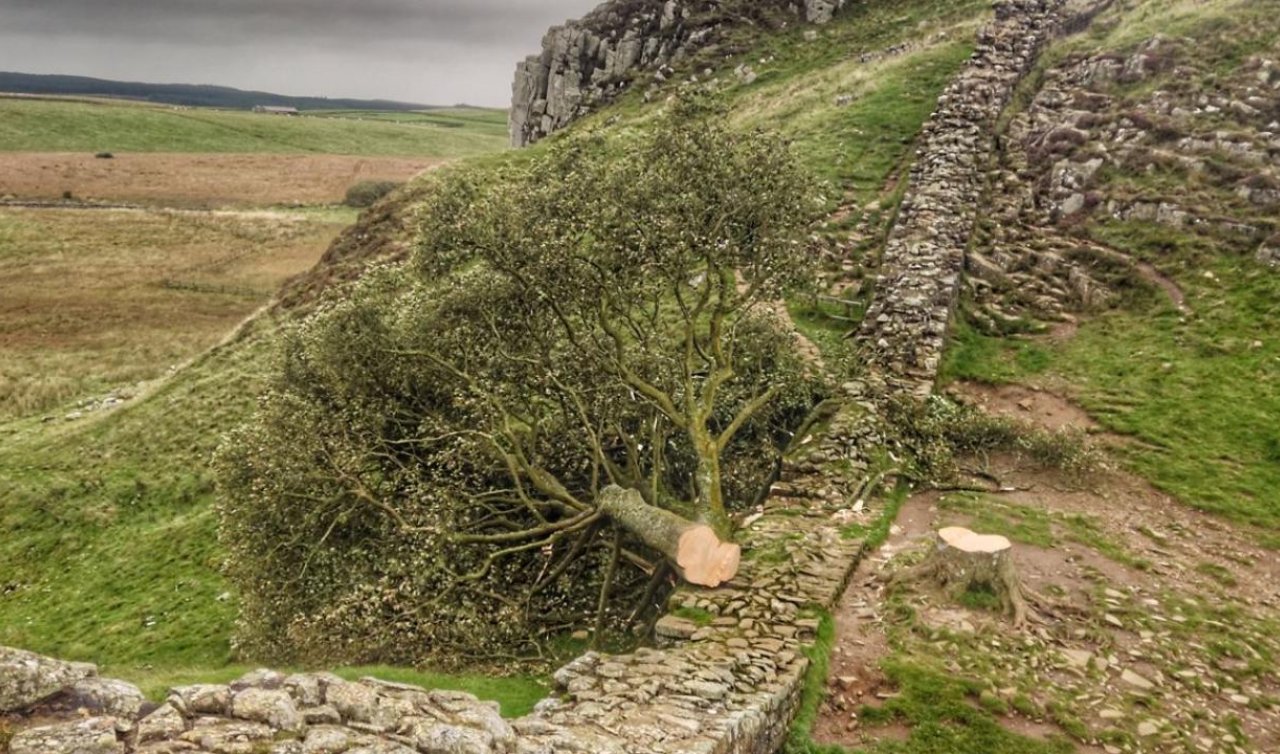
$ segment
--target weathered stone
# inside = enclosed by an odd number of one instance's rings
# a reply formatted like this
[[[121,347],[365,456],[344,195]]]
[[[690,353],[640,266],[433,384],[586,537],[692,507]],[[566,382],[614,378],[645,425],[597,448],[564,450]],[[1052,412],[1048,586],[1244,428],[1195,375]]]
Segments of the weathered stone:
[[[1155,684],[1143,676],[1129,669],[1123,669],[1121,676],[1121,680],[1133,688],[1141,692],[1149,692],[1155,689]]]
[[[123,681],[91,677],[78,682],[68,692],[71,702],[94,713],[130,720],[136,719],[146,701],[145,695],[135,686]]]
[[[179,711],[170,704],[164,704],[139,721],[137,725],[137,739],[140,743],[177,738],[182,733],[186,731],[186,721]]]
[[[277,733],[267,724],[210,717],[197,719],[189,730],[179,736],[179,740],[194,744],[205,750],[213,752],[249,752],[253,751],[252,744],[272,741]]]
[[[231,699],[230,689],[225,686],[204,684],[172,688],[166,700],[181,713],[187,716],[208,715],[224,715],[228,713]]]
[[[1084,670],[1088,668],[1093,656],[1092,652],[1084,650],[1067,649],[1063,649],[1058,651],[1069,667]]]
[[[494,738],[486,732],[473,728],[448,724],[435,720],[420,718],[407,722],[404,735],[421,751],[442,754],[490,754],[494,749]]]
[[[374,719],[377,714],[378,699],[375,691],[367,686],[357,683],[344,682],[330,685],[325,691],[325,700],[327,704],[337,710],[344,720],[351,720],[359,722],[368,722]]]
[[[304,728],[305,724],[290,694],[282,689],[263,689],[250,687],[234,693],[231,704],[231,716],[238,719],[267,724],[277,731],[299,732]]]
[[[33,728],[20,732],[9,742],[9,754],[122,754],[125,750],[124,744],[118,740],[116,729],[117,721],[108,716]]]

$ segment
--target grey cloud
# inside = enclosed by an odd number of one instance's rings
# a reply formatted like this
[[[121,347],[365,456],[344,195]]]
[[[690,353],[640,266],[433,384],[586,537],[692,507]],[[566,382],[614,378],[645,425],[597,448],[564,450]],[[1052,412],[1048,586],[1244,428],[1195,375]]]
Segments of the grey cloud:
[[[8,31],[20,33],[93,35],[143,39],[149,37],[205,44],[277,36],[295,39],[357,40],[406,39],[468,41],[527,40],[530,27],[547,25],[587,10],[591,4],[575,0],[365,0],[358,2],[336,0],[8,0],[0,10],[0,19]]]
[[[336,96],[384,96],[445,103],[505,104],[515,61],[536,50],[546,27],[588,12],[598,0],[0,0],[0,69],[75,74],[140,80],[198,82]],[[305,58],[306,66],[289,63]]]

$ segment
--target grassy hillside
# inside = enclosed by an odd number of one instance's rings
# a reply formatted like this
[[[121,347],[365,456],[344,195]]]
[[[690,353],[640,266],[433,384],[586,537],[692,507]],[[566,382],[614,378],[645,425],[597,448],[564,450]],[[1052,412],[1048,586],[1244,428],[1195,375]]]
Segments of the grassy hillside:
[[[124,103],[12,99],[0,99],[0,151],[49,152],[211,152],[293,154],[310,153],[379,156],[461,157],[489,152],[506,146],[506,134],[495,126],[504,115],[499,111],[465,110],[410,114],[404,119],[369,117],[283,117],[239,111],[176,108]]]
[[[179,84],[157,84],[119,81],[77,76],[0,72],[0,91],[41,95],[111,97],[188,106],[248,109],[261,105],[295,107],[301,109],[347,108],[358,110],[411,110],[426,109],[431,106],[384,100],[334,99],[319,97],[298,97],[259,91],[249,91],[223,86]]]
[[[1250,134],[1250,126],[1207,112],[1200,119],[1161,120],[1156,144],[1126,166],[1103,169],[1091,189],[1122,201],[1161,200],[1190,211],[1199,220],[1183,227],[1112,217],[1099,210],[1080,220],[1069,232],[1153,266],[1185,295],[1185,309],[1179,309],[1158,289],[1127,291],[1121,306],[1084,320],[1073,337],[1056,339],[1023,335],[993,337],[962,326],[946,365],[947,377],[997,383],[1026,382],[1062,392],[1081,404],[1102,426],[1128,439],[1117,452],[1137,472],[1188,505],[1261,528],[1257,536],[1280,548],[1280,368],[1280,344],[1274,333],[1280,318],[1280,274],[1253,258],[1261,239],[1276,230],[1275,208],[1241,199],[1242,187],[1274,181],[1274,167],[1220,150],[1201,155],[1177,149],[1176,140],[1196,132]],[[1155,112],[1150,98],[1164,86],[1187,102],[1212,91],[1248,91],[1260,75],[1242,70],[1243,61],[1280,55],[1280,23],[1272,9],[1235,0],[1193,3],[1176,0],[1147,0],[1103,17],[1090,33],[1063,44],[1048,63],[1076,54],[1108,53],[1124,59],[1156,35],[1182,34],[1167,71],[1139,83],[1113,83],[1102,90],[1113,99],[1107,112],[1132,113]],[[1162,157],[1180,152],[1181,161]]]
[[[272,326],[264,325],[252,337],[211,353],[127,407],[73,423],[21,420],[0,424],[0,522],[8,533],[0,546],[0,642],[102,663],[127,675],[214,672],[235,658],[230,642],[236,607],[219,574],[208,459],[222,432],[246,418],[273,362]],[[769,58],[756,83],[727,90],[725,100],[739,123],[780,128],[792,134],[804,159],[838,183],[831,204],[877,196],[910,156],[911,142],[939,92],[967,54],[977,3],[954,4],[932,0],[902,0],[856,7],[810,42],[798,32],[754,40],[752,59]],[[502,135],[499,116],[473,111],[378,115],[339,113],[293,119],[244,114],[72,103],[0,101],[0,149],[326,151],[372,154],[490,151]],[[643,105],[636,96],[617,107],[622,128],[643,127],[659,104]],[[907,52],[864,65],[858,57],[908,40],[916,42]],[[723,73],[729,76],[740,61],[727,61]],[[848,95],[851,102],[837,105],[836,95]]]

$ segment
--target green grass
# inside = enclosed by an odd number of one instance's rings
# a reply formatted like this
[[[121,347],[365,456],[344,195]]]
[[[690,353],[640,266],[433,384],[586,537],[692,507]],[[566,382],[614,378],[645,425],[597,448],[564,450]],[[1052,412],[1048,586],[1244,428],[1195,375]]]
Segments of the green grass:
[[[993,498],[976,493],[954,493],[939,499],[938,507],[942,510],[959,512],[970,518],[969,528],[985,533],[1003,535],[1014,541],[1047,549],[1054,545],[1053,521],[1048,512],[1043,509],[1005,503]]]
[[[508,137],[507,111],[475,108],[450,108],[436,110],[404,112],[400,111],[357,111],[329,110],[305,111],[307,117],[319,117],[340,118],[361,121],[374,121],[433,126],[441,128],[460,129],[500,137],[505,141]]]
[[[970,1],[945,3],[934,0],[900,0],[856,5],[820,31],[818,40],[805,40],[802,28],[765,39],[739,60],[730,61],[718,74],[732,79],[731,71],[739,62],[752,65],[758,76],[754,83],[728,90],[734,120],[740,124],[775,129],[790,137],[797,152],[820,177],[831,182],[838,192],[833,201],[849,194],[862,203],[879,196],[891,174],[906,167],[913,140],[934,107],[940,93],[970,54],[975,27],[982,20],[984,5]],[[875,54],[904,41],[918,45],[905,53],[863,62],[862,54]],[[835,104],[840,96],[851,98],[848,105]]]
[[[317,116],[286,117],[208,109],[180,109],[129,104],[34,100],[0,99],[0,151],[43,152],[131,152],[321,154],[386,156],[461,157],[502,150],[507,142],[505,131],[496,127],[497,114],[484,111],[447,111],[441,114],[399,114],[395,117],[378,118],[371,114],[361,118]]]
[[[325,670],[351,681],[372,677],[387,681],[416,685],[425,688],[468,692],[481,699],[498,701],[504,717],[513,718],[528,714],[536,703],[547,696],[548,688],[544,680],[528,676],[501,677],[467,674],[448,674],[379,665],[347,667]],[[157,670],[125,666],[107,666],[100,670],[109,676],[136,684],[150,700],[161,703],[170,688],[196,684],[227,684],[253,670],[254,666],[237,664],[214,668],[200,667]],[[284,668],[282,672],[307,672],[307,668]]]
[[[0,525],[7,534],[0,541],[0,643],[68,658],[108,664],[165,667],[222,666],[231,660],[230,636],[235,616],[235,599],[218,599],[228,590],[219,572],[221,557],[211,505],[215,493],[207,461],[222,431],[247,417],[271,360],[268,339],[259,337],[204,358],[152,394],[117,412],[65,425],[26,420],[0,425]]]
[[[786,754],[824,754],[830,750],[813,743],[810,738],[811,731],[818,718],[821,703],[825,695],[831,655],[835,642],[835,623],[830,614],[824,611],[819,617],[819,625],[814,643],[802,650],[809,662],[801,692],[799,708],[782,751]]]
[[[835,623],[830,613],[824,610],[819,615],[820,621],[814,642],[802,651],[810,662],[806,672],[796,716],[791,725],[783,751],[787,754],[839,754],[839,747],[824,747],[814,743],[811,738],[813,727],[819,715],[821,704],[825,696],[830,666],[830,657],[835,644]],[[910,491],[904,486],[900,486],[885,497],[883,509],[873,524],[867,527],[851,526],[842,532],[845,537],[861,536],[864,540],[864,552],[869,552],[887,541],[892,526]]]
[[[947,377],[999,382],[1047,379],[1068,384],[1076,400],[1108,429],[1137,439],[1120,451],[1134,470],[1189,505],[1270,529],[1280,528],[1280,422],[1280,342],[1273,329],[1280,318],[1280,277],[1244,256],[1245,251],[1213,238],[1181,234],[1156,226],[1111,222],[1093,230],[1098,239],[1160,265],[1184,287],[1193,315],[1184,317],[1165,301],[1108,312],[1083,324],[1075,337],[1059,345],[995,338],[961,327],[950,351],[944,372]]]

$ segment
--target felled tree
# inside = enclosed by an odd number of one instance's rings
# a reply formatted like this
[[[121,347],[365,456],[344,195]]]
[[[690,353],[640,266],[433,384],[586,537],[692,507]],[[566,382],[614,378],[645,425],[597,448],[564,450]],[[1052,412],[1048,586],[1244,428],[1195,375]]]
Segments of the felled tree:
[[[483,636],[488,644],[521,645],[529,636],[573,626],[593,607],[600,626],[621,592],[649,598],[669,570],[714,586],[737,569],[728,510],[756,496],[787,427],[813,400],[813,384],[789,334],[770,313],[785,289],[806,279],[810,260],[802,241],[814,191],[782,142],[766,134],[730,132],[702,113],[679,106],[645,137],[568,139],[518,169],[454,172],[442,179],[422,220],[420,246],[409,266],[375,271],[344,300],[332,302],[291,336],[280,377],[255,423],[225,443],[223,534],[244,599],[245,637],[279,653],[290,646],[335,644],[385,647],[425,639],[445,647]]]

